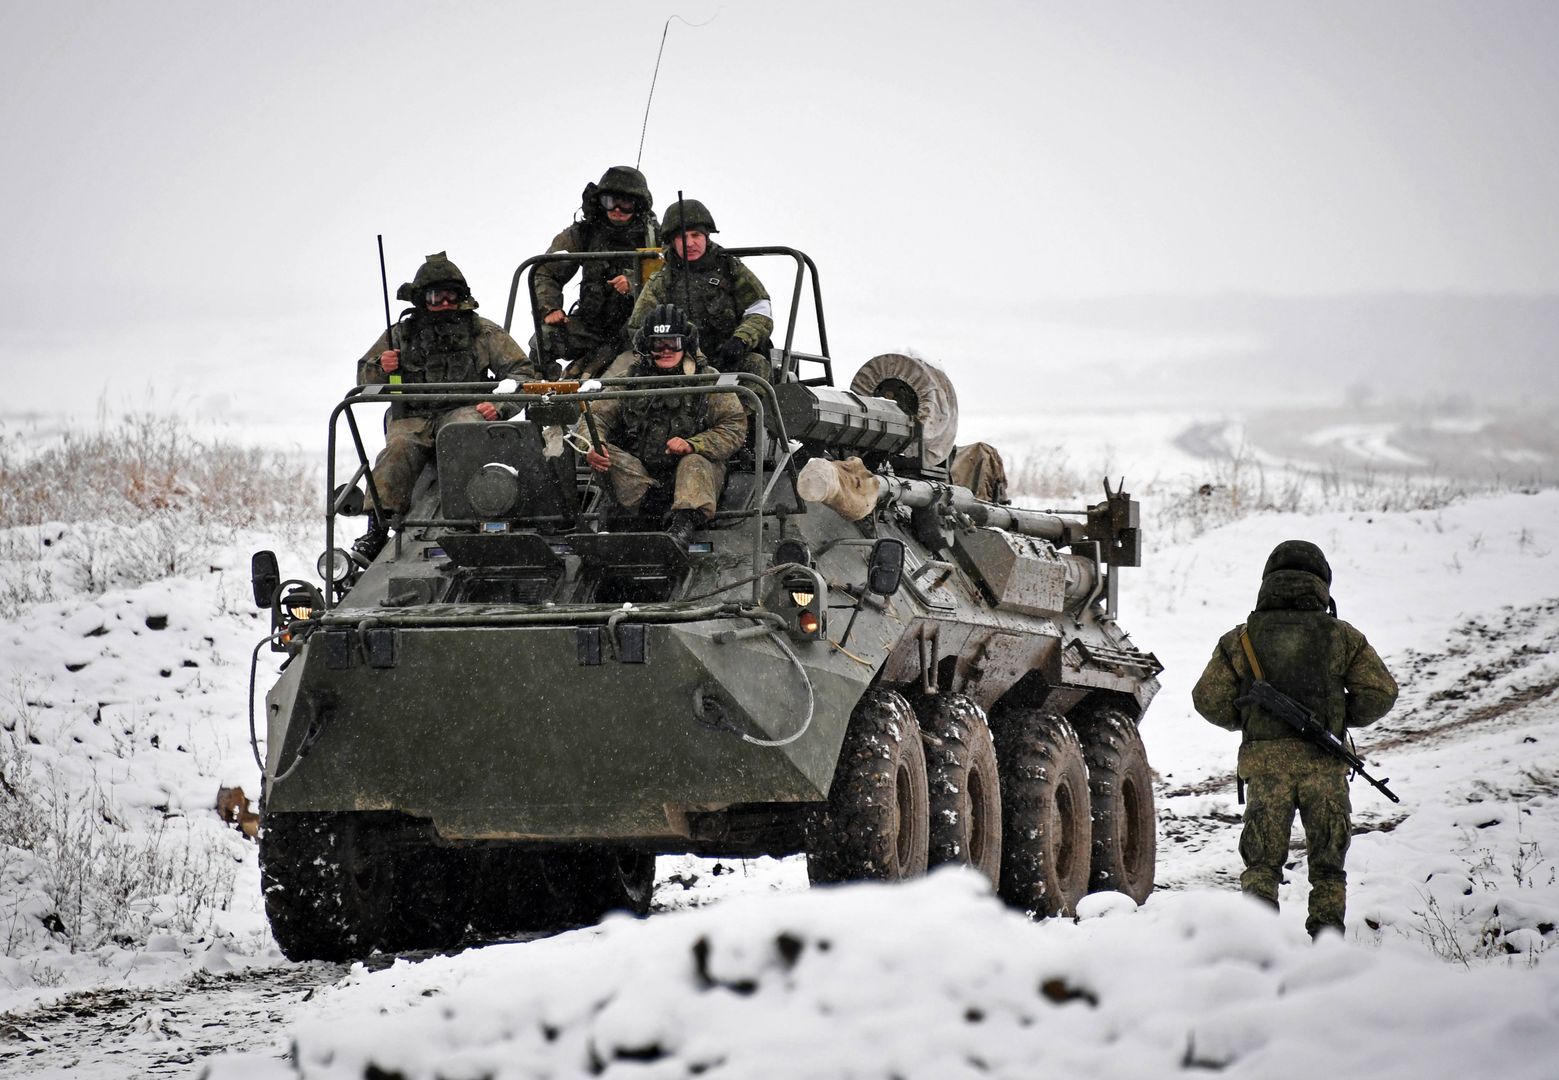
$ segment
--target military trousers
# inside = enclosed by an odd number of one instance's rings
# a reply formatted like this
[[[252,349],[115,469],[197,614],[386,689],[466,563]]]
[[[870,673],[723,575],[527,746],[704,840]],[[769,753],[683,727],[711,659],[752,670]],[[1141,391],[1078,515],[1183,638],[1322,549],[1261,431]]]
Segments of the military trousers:
[[[1244,864],[1241,889],[1276,906],[1295,813],[1299,815],[1304,831],[1310,882],[1306,928],[1313,936],[1323,925],[1343,930],[1346,904],[1345,860],[1351,836],[1351,812],[1346,765],[1300,739],[1279,738],[1243,744],[1239,758],[1239,775],[1245,780],[1247,801],[1239,849]]]
[[[386,433],[386,445],[375,460],[372,477],[382,506],[389,513],[405,513],[409,508],[411,493],[417,477],[433,456],[438,432],[446,424],[465,421],[482,421],[481,416],[472,405],[430,415],[406,417],[390,420]]]
[[[670,509],[674,511],[685,509],[699,511],[706,519],[714,514],[725,478],[726,466],[696,453],[690,453],[677,460],[672,478],[673,498]],[[663,486],[663,480],[646,468],[640,459],[618,446],[607,444],[611,464],[606,477],[613,497],[619,506],[629,510],[637,508],[651,489]]]

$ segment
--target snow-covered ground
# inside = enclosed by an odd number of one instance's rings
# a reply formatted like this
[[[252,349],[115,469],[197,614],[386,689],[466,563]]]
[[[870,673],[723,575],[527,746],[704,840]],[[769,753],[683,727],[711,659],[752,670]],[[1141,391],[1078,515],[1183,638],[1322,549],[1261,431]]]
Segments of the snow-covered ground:
[[[287,964],[274,949],[260,907],[254,845],[216,818],[217,788],[238,785],[257,795],[245,705],[251,650],[266,629],[248,601],[247,555],[255,547],[280,545],[284,572],[303,574],[317,544],[234,529],[183,555],[179,574],[113,575],[95,552],[160,550],[153,537],[56,524],[0,533],[0,756],[0,936],[0,1074],[26,1076],[208,1075],[214,1079],[389,1075],[429,1077],[621,1075],[1029,1077],[1048,1072],[1137,1078],[1205,1068],[1243,1076],[1551,1077],[1559,1057],[1559,970],[1551,957],[1559,907],[1559,490],[1482,495],[1430,510],[1368,510],[1358,499],[1312,500],[1313,512],[1188,516],[1180,491],[1199,468],[1195,456],[1167,449],[1182,425],[1146,416],[1120,442],[1122,458],[1162,462],[1176,480],[1148,498],[1146,565],[1123,576],[1122,623],[1167,666],[1143,730],[1159,781],[1159,890],[1139,909],[1115,893],[1090,898],[1077,921],[1029,922],[1002,908],[971,875],[944,872],[912,885],[807,891],[800,862],[661,859],[654,915],[538,939],[346,967]],[[1360,738],[1361,750],[1404,800],[1398,806],[1356,783],[1348,934],[1312,945],[1302,930],[1306,863],[1296,849],[1278,917],[1239,898],[1233,737],[1194,716],[1188,692],[1219,634],[1245,616],[1271,545],[1290,536],[1316,540],[1330,555],[1341,614],[1368,634],[1404,686],[1398,709]],[[987,436],[1007,446],[1022,430],[993,420]],[[271,653],[260,652],[261,686],[275,673]]]

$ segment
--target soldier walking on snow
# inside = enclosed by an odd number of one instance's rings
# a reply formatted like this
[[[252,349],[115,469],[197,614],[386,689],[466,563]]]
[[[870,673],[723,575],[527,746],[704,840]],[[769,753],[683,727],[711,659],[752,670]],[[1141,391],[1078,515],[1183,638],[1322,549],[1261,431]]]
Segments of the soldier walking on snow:
[[[464,276],[442,251],[428,256],[412,281],[399,287],[397,298],[412,304],[392,329],[387,329],[357,363],[360,384],[474,382],[491,378],[530,381],[538,377],[525,352],[500,326],[475,314],[476,306]],[[495,420],[516,410],[486,402],[456,408],[406,394],[391,407],[384,448],[374,462],[373,481],[384,517],[370,512],[369,529],[353,543],[353,550],[366,559],[373,559],[388,541],[390,515],[406,513],[417,476],[432,456],[438,431],[452,421]]]
[[[1329,591],[1332,573],[1323,552],[1311,542],[1291,540],[1278,544],[1267,560],[1255,609],[1244,623],[1223,636],[1191,694],[1196,710],[1212,724],[1243,733],[1237,771],[1248,797],[1239,849],[1244,863],[1241,890],[1276,907],[1296,808],[1304,827],[1310,883],[1307,929],[1313,938],[1327,927],[1343,932],[1346,901],[1345,859],[1351,835],[1348,765],[1251,701],[1248,695],[1254,679],[1261,679],[1305,708],[1335,736],[1345,738],[1346,729],[1368,725],[1390,710],[1399,691],[1393,678],[1362,633],[1338,617]]]

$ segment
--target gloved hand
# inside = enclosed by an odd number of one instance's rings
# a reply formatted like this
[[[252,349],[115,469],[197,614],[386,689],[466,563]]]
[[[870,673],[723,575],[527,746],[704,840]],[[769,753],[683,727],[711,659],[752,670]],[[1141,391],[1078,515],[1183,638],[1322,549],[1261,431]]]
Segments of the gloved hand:
[[[714,356],[715,365],[722,370],[728,370],[737,365],[752,350],[743,340],[734,336],[716,348]]]

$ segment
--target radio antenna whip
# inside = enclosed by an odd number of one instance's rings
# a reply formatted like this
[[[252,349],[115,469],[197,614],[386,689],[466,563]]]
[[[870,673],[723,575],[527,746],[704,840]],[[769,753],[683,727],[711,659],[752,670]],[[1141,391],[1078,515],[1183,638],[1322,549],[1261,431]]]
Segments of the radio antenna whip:
[[[663,26],[663,32],[647,100],[643,123],[641,127],[641,136],[635,168],[640,168],[642,161],[642,153],[653,95],[668,33],[670,22],[675,19],[693,28],[702,27],[713,21],[718,15],[718,10],[715,15],[701,23],[692,23],[678,15],[669,16]]]

